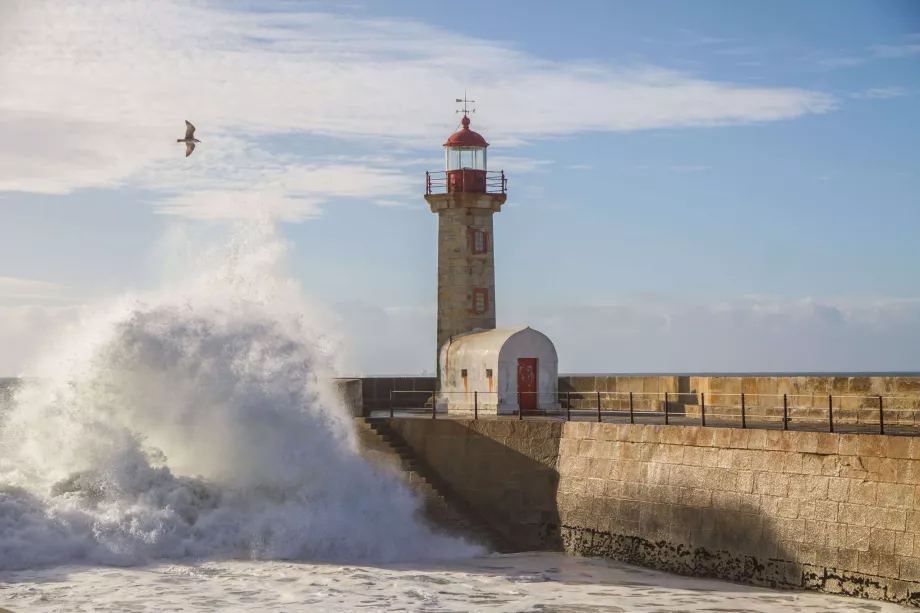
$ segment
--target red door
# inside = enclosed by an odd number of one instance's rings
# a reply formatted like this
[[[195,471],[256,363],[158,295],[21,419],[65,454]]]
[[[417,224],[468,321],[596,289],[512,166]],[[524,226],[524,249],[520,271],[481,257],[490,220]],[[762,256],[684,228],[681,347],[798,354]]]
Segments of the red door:
[[[521,411],[533,411],[537,409],[537,358],[518,358],[518,365],[517,387],[518,391],[518,403]]]

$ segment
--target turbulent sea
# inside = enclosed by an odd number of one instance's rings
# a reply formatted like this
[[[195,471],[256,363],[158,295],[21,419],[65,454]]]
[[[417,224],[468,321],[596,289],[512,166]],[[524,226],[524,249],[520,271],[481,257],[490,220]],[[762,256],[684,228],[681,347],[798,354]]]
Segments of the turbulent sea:
[[[671,576],[613,563],[545,554],[497,556],[465,541],[440,535],[416,517],[421,501],[395,476],[367,463],[359,454],[351,420],[330,387],[335,348],[298,287],[283,271],[285,250],[270,226],[257,225],[240,231],[224,247],[197,251],[179,269],[185,272],[155,291],[122,296],[91,310],[29,369],[29,377],[0,392],[0,606],[16,612],[113,611],[502,611],[576,613],[623,611],[896,611],[895,606],[808,593],[780,592]]]

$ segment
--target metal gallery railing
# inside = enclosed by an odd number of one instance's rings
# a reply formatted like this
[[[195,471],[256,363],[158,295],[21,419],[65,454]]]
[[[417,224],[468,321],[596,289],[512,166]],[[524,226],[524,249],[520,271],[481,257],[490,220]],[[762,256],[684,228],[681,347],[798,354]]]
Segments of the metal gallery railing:
[[[503,170],[493,171],[486,171],[470,169],[459,169],[450,171],[426,171],[426,194],[470,193],[507,194],[507,179]]]
[[[394,391],[390,392],[389,409],[383,412],[394,418],[397,412],[406,416],[425,416],[436,419],[457,417],[479,419],[483,417],[510,417],[520,420],[537,418],[622,423],[662,423],[666,425],[696,425],[722,427],[821,430],[832,432],[920,433],[920,395],[915,396],[790,393],[779,394],[651,392],[517,392],[510,403],[496,392]]]

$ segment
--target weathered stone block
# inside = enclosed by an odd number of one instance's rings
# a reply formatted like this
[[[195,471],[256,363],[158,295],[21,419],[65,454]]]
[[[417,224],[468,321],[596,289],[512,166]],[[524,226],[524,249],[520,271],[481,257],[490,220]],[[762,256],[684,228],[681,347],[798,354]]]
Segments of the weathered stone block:
[[[877,501],[880,506],[903,509],[913,509],[914,499],[916,492],[915,486],[892,483],[879,483],[877,486]]]
[[[880,457],[885,455],[885,437],[874,435],[859,435],[857,443],[857,452],[859,456]]]
[[[846,539],[844,544],[846,549],[863,552],[868,552],[870,547],[871,529],[867,527],[863,526],[848,525],[846,529]]]
[[[899,577],[901,580],[915,582],[920,580],[920,558],[912,557],[901,557],[900,562]]]
[[[859,551],[858,556],[857,572],[869,575],[878,575],[879,571],[879,553]]]

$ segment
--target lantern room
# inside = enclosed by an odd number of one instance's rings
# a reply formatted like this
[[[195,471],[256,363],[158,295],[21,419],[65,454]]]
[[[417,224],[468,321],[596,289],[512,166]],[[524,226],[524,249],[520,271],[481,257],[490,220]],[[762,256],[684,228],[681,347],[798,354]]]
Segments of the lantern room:
[[[446,157],[446,163],[445,170],[449,172],[466,169],[482,171],[487,171],[486,158],[486,151],[488,144],[482,136],[469,128],[471,122],[468,116],[463,116],[461,123],[462,127],[447,140],[444,145]]]
[[[443,146],[445,151],[445,171],[441,173],[428,173],[428,194],[437,193],[504,193],[505,188],[504,172],[489,173],[487,165],[487,149],[489,145],[482,135],[470,129],[470,119],[465,111],[461,121],[461,127],[449,137]]]

